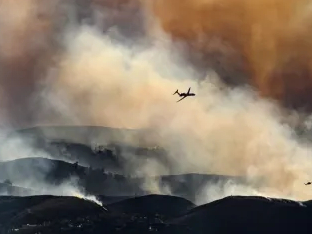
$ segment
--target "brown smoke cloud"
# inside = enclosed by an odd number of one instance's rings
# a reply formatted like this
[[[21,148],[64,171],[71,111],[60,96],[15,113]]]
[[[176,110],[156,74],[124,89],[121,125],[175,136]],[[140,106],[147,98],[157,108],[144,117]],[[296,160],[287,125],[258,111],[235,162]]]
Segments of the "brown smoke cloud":
[[[117,25],[121,25],[127,36],[130,36],[140,29],[142,21],[140,17],[134,17],[138,14],[138,2],[134,1],[108,1],[96,0],[92,1],[76,0],[65,1],[43,0],[27,0],[20,2],[13,0],[0,0],[0,72],[1,100],[0,102],[2,113],[8,119],[10,119],[10,124],[16,127],[26,126],[30,124],[35,124],[36,120],[36,109],[32,109],[34,105],[39,105],[36,93],[38,86],[45,77],[49,75],[51,66],[57,60],[58,52],[63,49],[60,42],[60,38],[68,23],[84,23],[84,18],[97,23],[101,26],[101,30],[105,31]],[[92,11],[95,9],[102,13],[98,19]],[[125,24],[133,26],[128,33]]]
[[[167,36],[156,34],[156,40],[145,39],[152,45],[148,48],[138,45],[130,47],[118,43],[111,37],[102,34],[103,28],[88,26],[64,27],[60,45],[55,45],[54,36],[60,23],[55,18],[60,15],[49,8],[47,19],[38,19],[38,1],[26,0],[20,8],[15,1],[1,1],[6,10],[0,14],[5,36],[0,39],[0,53],[2,101],[8,110],[9,116],[17,122],[22,121],[39,124],[81,124],[133,128],[149,128],[154,133],[151,142],[166,148],[170,156],[176,163],[176,172],[203,172],[247,176],[250,180],[250,186],[261,194],[306,199],[311,198],[311,192],[302,184],[311,177],[311,147],[298,142],[291,129],[282,123],[283,117],[279,107],[244,87],[228,88],[221,80],[236,84],[246,80],[259,88],[260,93],[292,105],[305,104],[309,99],[309,51],[308,30],[309,9],[304,1],[262,1],[224,0],[214,1],[158,0],[149,5],[159,21],[161,30],[173,37],[173,45]],[[192,69],[190,65],[176,60],[182,53],[175,46],[176,39],[183,39],[191,45],[191,51],[202,51],[203,56],[194,59],[218,72],[222,80],[213,72],[209,72],[205,79],[200,80],[196,69]],[[198,96],[176,103],[177,97],[171,95],[177,88],[181,91],[191,87]],[[168,173],[165,169],[152,163],[135,172],[145,174]],[[18,10],[22,11],[21,17],[9,18]]]
[[[254,1],[242,0],[160,0],[150,2],[151,9],[157,16],[161,27],[174,38],[186,41],[192,48],[203,53],[203,66],[213,66],[219,69],[224,78],[231,83],[241,83],[243,77],[245,81],[257,87],[263,96],[274,98],[280,101],[286,106],[311,109],[310,105],[312,84],[311,71],[311,50],[312,46],[310,41],[311,35],[311,2],[304,0],[292,0],[288,1],[278,0],[258,0]],[[221,65],[215,65],[217,59]],[[225,51],[224,47],[230,48]],[[218,40],[219,44],[214,42]]]
[[[67,49],[59,60],[57,77],[49,84],[50,94],[45,93],[45,97],[53,97],[53,93],[64,98],[62,104],[67,103],[70,116],[79,124],[84,123],[117,127],[136,128],[146,128],[154,130],[153,143],[166,148],[176,163],[176,172],[193,172],[216,173],[247,176],[260,194],[272,194],[285,197],[294,197],[300,199],[307,199],[311,194],[308,190],[304,190],[303,181],[308,180],[311,175],[312,165],[310,161],[311,147],[298,143],[291,129],[287,125],[283,125],[281,113],[278,107],[261,98],[246,88],[227,89],[214,73],[209,73],[204,81],[198,82],[194,72],[175,63],[171,44],[163,43],[157,44],[153,47],[142,51],[116,44],[92,27],[81,27],[67,38]],[[196,98],[186,100],[176,104],[176,98],[171,94],[177,89],[187,89],[190,85],[197,94]],[[153,163],[135,171],[149,174],[169,172]],[[56,99],[52,98],[46,101],[51,103]],[[45,118],[48,122],[53,121]]]
[[[7,117],[11,119],[11,123],[17,125],[32,121],[33,116],[30,104],[33,94],[36,89],[36,82],[45,75],[45,70],[51,55],[51,49],[53,46],[52,40],[54,11],[55,7],[50,1],[27,0],[20,2],[12,0],[2,0],[0,3],[0,31],[1,35],[0,42],[0,68],[1,72],[0,79],[1,90],[3,94],[1,102],[2,108],[6,110]]]

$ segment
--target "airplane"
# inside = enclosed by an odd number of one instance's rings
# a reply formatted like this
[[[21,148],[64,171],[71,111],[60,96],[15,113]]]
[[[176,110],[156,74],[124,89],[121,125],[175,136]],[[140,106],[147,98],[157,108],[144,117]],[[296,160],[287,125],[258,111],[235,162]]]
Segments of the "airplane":
[[[176,91],[173,95],[177,94],[181,97],[183,97],[181,99],[176,102],[178,102],[185,98],[189,96],[195,96],[195,94],[194,93],[190,93],[190,89],[192,88],[189,88],[187,93],[179,93],[178,88]]]
[[[304,184],[306,185],[311,185],[312,183],[311,182],[307,182],[307,183]]]

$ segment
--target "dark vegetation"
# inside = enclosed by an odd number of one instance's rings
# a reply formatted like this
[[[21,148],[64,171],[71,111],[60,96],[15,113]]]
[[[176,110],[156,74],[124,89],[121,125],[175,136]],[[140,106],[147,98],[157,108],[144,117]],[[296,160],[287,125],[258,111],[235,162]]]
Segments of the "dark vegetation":
[[[202,206],[196,207],[190,202],[181,198],[168,196],[149,195],[141,197],[126,199],[122,201],[101,207],[89,201],[71,197],[38,196],[22,198],[18,197],[3,197],[0,201],[1,210],[0,214],[3,233],[40,233],[44,234],[57,233],[161,233],[238,233],[242,234],[257,233],[311,233],[312,229],[310,225],[312,210],[311,203],[307,202],[302,203],[284,200],[270,199],[259,197],[228,197]]]
[[[27,184],[30,180],[34,190],[41,188],[38,184],[46,183],[54,186],[61,185],[69,181],[74,177],[73,186],[78,186],[83,189],[86,194],[90,194],[112,196],[132,196],[143,195],[149,192],[143,189],[143,184],[150,181],[158,183],[160,187],[166,186],[170,188],[172,194],[194,201],[197,193],[200,193],[201,189],[209,183],[225,183],[230,180],[234,181],[238,181],[243,179],[232,177],[215,175],[193,174],[172,175],[153,177],[133,177],[107,172],[102,169],[96,169],[79,166],[77,163],[72,164],[62,161],[43,158],[24,158],[0,163],[0,181],[9,178],[13,184]],[[31,190],[26,193],[29,194]]]

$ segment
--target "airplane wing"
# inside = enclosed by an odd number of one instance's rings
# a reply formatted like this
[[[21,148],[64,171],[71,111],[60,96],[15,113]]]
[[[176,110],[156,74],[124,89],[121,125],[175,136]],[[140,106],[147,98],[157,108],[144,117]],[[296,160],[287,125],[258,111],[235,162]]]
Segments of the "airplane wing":
[[[182,100],[188,96],[186,96],[182,97],[180,100],[176,101],[178,102]]]
[[[188,90],[187,94],[191,93],[190,92],[191,86]]]

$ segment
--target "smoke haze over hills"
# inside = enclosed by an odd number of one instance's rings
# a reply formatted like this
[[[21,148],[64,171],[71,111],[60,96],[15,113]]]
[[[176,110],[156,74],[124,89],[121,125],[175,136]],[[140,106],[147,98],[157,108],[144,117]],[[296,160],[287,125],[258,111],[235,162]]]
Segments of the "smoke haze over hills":
[[[312,194],[303,184],[312,177],[311,145],[300,143],[291,127],[283,122],[289,119],[280,103],[263,97],[272,97],[289,107],[309,107],[311,82],[310,73],[309,11],[302,15],[302,8],[307,9],[307,1],[269,1],[263,0],[251,1],[237,0],[233,1],[175,0],[158,1],[135,5],[131,8],[115,6],[113,13],[98,8],[94,12],[92,6],[82,8],[89,9],[89,13],[56,1],[26,0],[18,4],[13,1],[1,1],[0,24],[0,50],[1,114],[0,119],[5,126],[21,127],[37,125],[89,125],[125,128],[151,128],[151,134],[147,141],[165,148],[176,162],[177,171],[227,174],[245,176],[250,179],[250,187],[234,186],[225,189],[224,194],[239,193],[250,193],[306,199]],[[165,169],[151,161],[134,172],[140,175],[166,173]],[[186,91],[189,86],[198,95],[176,104],[176,97],[171,94],[177,89]],[[145,24],[127,23],[135,26],[132,31],[124,29],[130,15],[135,18],[148,17]],[[75,18],[88,13],[92,19],[86,23]],[[117,25],[107,23],[112,14]],[[105,1],[94,1],[93,5],[102,3],[105,10]],[[253,84],[255,89],[241,84],[245,83]],[[227,86],[228,82],[239,86]]]

